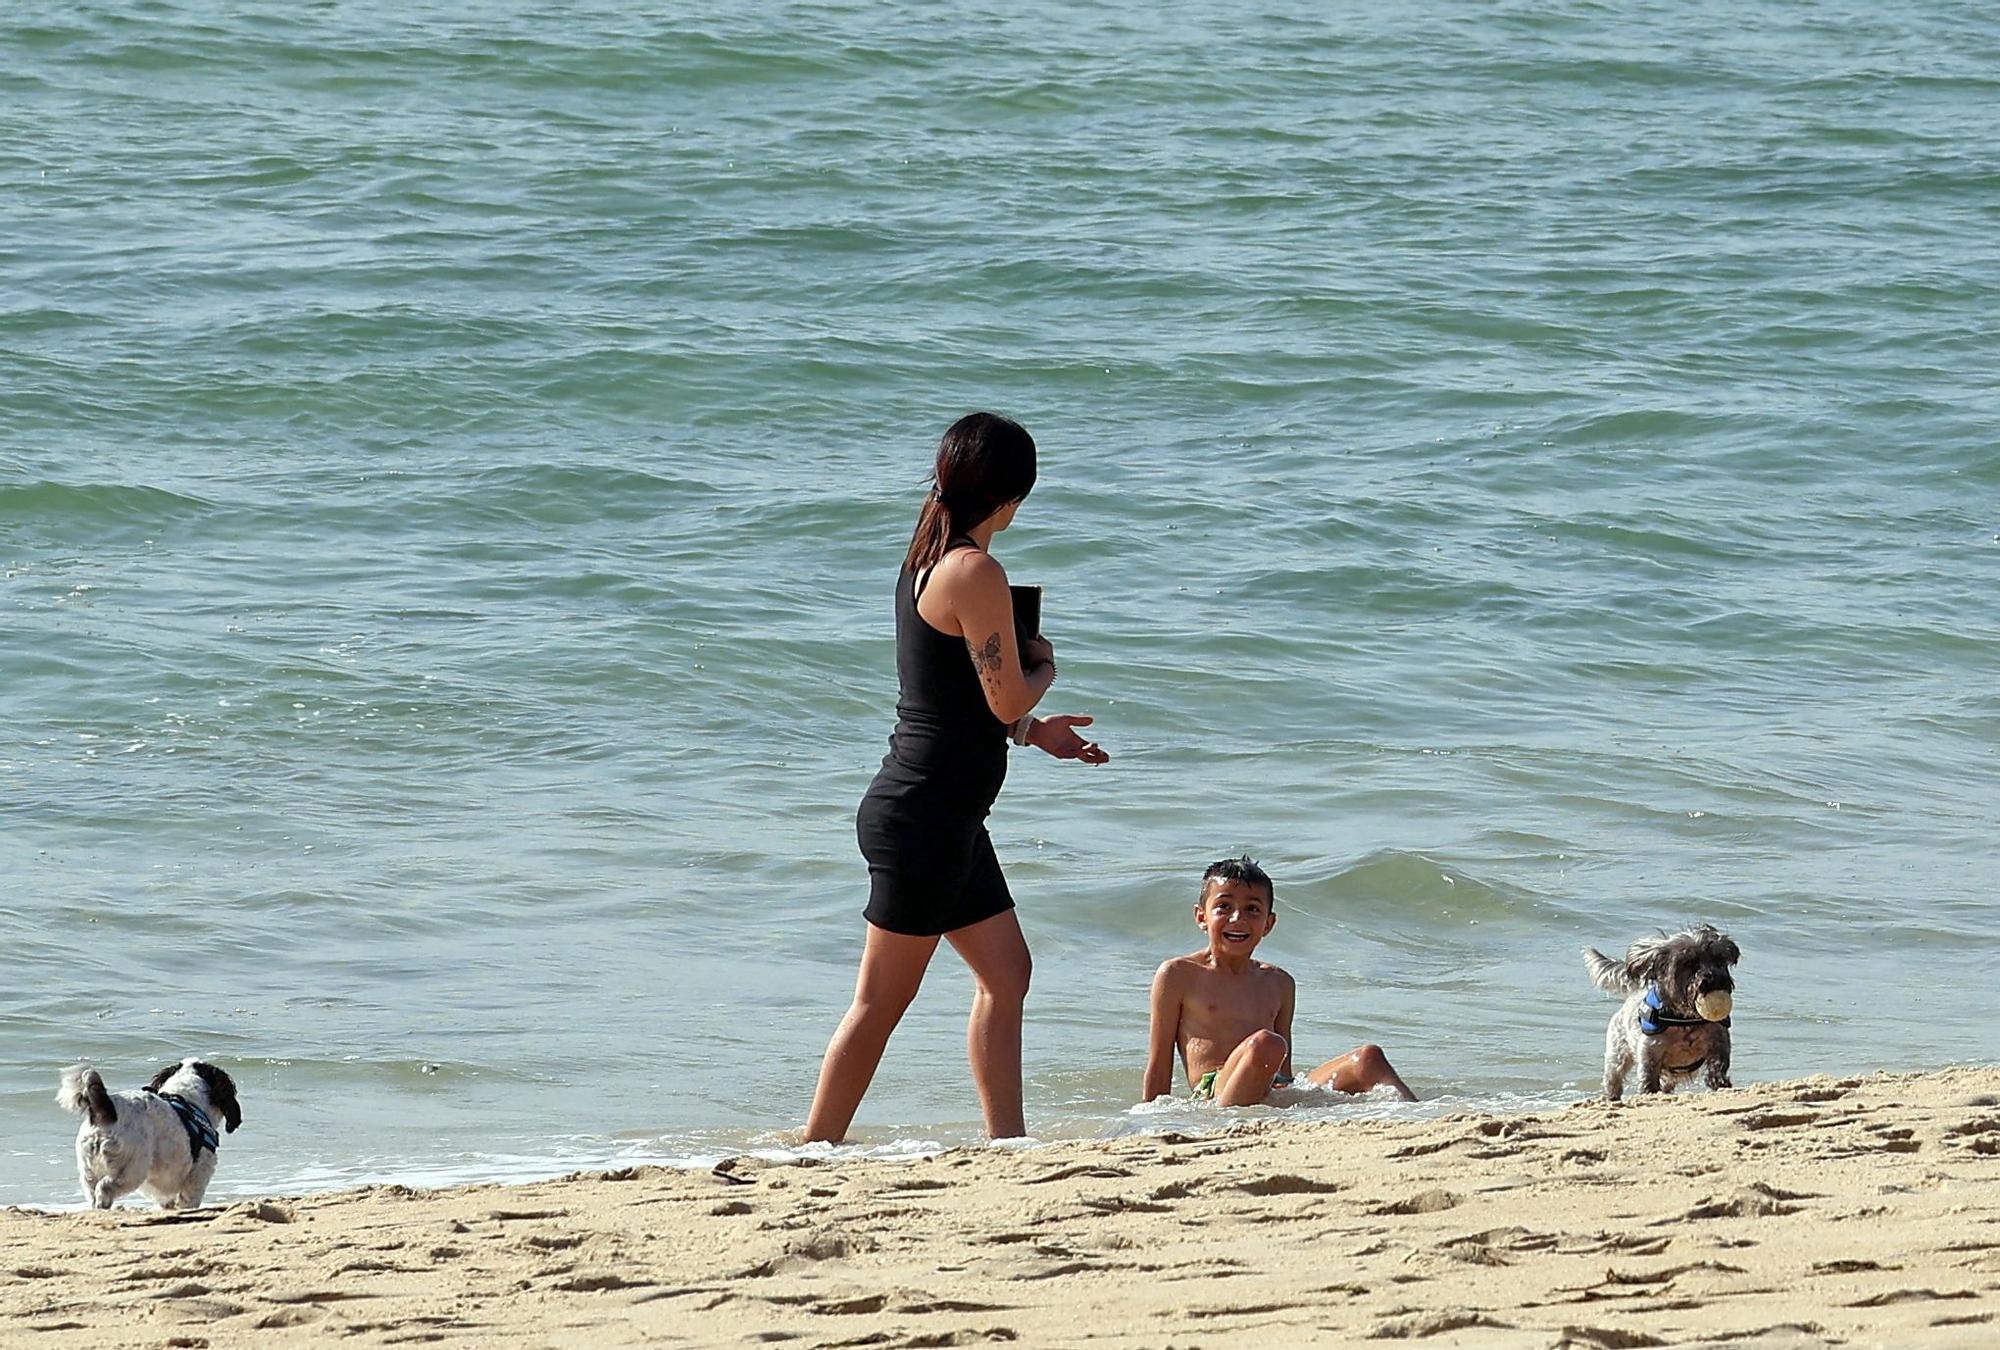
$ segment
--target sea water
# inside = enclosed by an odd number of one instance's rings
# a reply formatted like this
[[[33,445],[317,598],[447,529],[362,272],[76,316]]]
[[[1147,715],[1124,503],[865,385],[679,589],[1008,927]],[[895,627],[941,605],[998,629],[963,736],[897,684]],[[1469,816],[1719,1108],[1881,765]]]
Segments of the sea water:
[[[1738,939],[1737,1080],[1992,1060],[2000,677],[2000,19],[1981,4],[1524,4],[1408,8],[817,4],[747,7],[351,3],[247,8],[201,0],[25,2],[0,34],[0,1202],[72,1200],[71,1122],[51,1102],[60,1068],[85,1057],[125,1087],[186,1052],[225,1064],[243,1095],[214,1194],[531,1175],[770,1147],[798,1122],[857,967],[866,881],[851,821],[893,721],[891,592],[939,431],[974,407],[1016,415],[1041,445],[1041,483],[996,549],[1016,581],[1041,583],[1062,673],[1043,710],[1088,713],[1113,762],[1093,769],[1016,750],[991,826],[1036,963],[1025,1050],[1028,1118],[1037,1138],[1088,1137],[1202,1119],[1183,1107],[1136,1111],[1152,970],[1199,943],[1190,908],[1205,863],[1249,850],[1277,877],[1278,925],[1260,952],[1297,976],[1299,1065],[1375,1040],[1436,1110],[1560,1103],[1593,1090],[1610,999],[1590,987],[1578,951],[1705,919]],[[967,976],[942,950],[856,1121],[859,1146],[894,1154],[970,1141],[980,1118],[962,1055]],[[1298,1116],[1405,1110],[1372,1100]]]

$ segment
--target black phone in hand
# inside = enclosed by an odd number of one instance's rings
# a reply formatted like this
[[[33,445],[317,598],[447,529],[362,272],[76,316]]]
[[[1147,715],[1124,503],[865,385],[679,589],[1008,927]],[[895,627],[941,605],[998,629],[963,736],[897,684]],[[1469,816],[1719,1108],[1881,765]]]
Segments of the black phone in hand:
[[[1038,585],[1010,585],[1018,647],[1024,647],[1029,639],[1039,637],[1041,633],[1041,613],[1042,587]]]

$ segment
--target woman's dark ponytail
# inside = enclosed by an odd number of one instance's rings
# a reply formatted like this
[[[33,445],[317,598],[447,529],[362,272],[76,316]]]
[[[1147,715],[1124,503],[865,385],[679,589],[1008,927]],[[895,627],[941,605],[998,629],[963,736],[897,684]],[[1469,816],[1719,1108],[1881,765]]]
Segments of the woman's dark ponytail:
[[[1026,498],[1036,479],[1036,450],[1034,441],[1018,423],[994,413],[977,412],[958,419],[941,437],[930,491],[919,514],[904,569],[917,572],[936,564],[952,539],[975,527],[1009,503]]]
[[[919,516],[905,565],[905,570],[918,571],[932,565],[940,558],[953,534],[951,511],[934,487],[927,495]]]

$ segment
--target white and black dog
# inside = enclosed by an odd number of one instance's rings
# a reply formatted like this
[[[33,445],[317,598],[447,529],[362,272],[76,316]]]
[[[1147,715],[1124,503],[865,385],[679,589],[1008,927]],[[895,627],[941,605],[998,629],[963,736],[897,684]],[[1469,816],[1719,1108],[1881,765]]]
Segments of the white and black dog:
[[[160,1071],[144,1090],[109,1093],[96,1070],[80,1065],[65,1071],[55,1100],[65,1109],[86,1117],[75,1139],[80,1181],[87,1201],[98,1209],[110,1209],[120,1196],[139,1189],[168,1210],[198,1206],[217,1165],[217,1121],[230,1133],[242,1123],[234,1083],[222,1069],[191,1057]]]
[[[1635,941],[1620,962],[1587,947],[1583,954],[1593,981],[1604,990],[1625,995],[1625,1001],[1608,1021],[1603,1086],[1607,1099],[1620,1100],[1627,1074],[1637,1065],[1642,1093],[1669,1092],[1701,1071],[1710,1089],[1728,1088],[1731,1052],[1730,1019],[1734,984],[1730,969],[1741,958],[1737,943],[1705,922],[1674,934]]]

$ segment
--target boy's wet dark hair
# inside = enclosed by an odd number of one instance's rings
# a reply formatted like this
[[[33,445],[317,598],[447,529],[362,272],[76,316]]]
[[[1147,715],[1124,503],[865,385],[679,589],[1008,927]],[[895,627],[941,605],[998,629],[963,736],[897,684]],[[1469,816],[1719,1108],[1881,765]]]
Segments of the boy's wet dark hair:
[[[1275,890],[1270,877],[1259,864],[1247,854],[1217,861],[1209,865],[1202,875],[1199,896],[1205,899],[1210,882],[1214,880],[1232,880],[1262,886],[1272,905],[1275,906]]]

